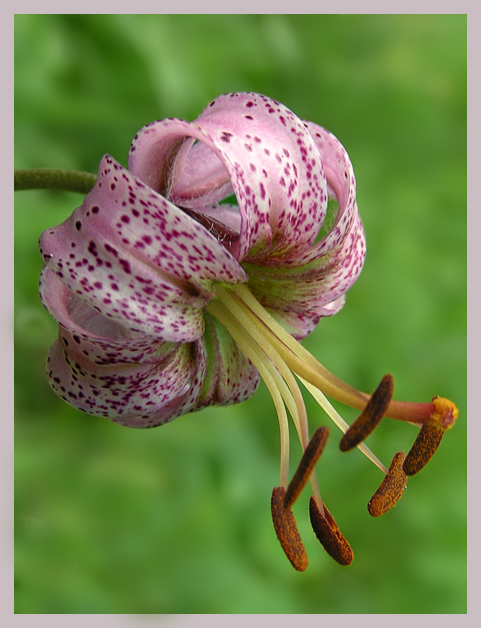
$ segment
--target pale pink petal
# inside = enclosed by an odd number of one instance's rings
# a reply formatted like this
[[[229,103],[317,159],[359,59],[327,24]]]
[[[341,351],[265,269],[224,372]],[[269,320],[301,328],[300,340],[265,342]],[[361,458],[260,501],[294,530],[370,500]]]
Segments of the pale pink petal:
[[[97,182],[80,207],[62,224],[43,233],[40,240],[41,252],[46,263],[71,290],[104,316],[111,318],[131,330],[145,333],[167,341],[186,342],[200,338],[204,328],[202,308],[213,296],[213,283],[223,281],[229,283],[245,282],[248,278],[235,259],[217,239],[195,220],[145,185],[107,155],[101,163]]]
[[[219,241],[236,259],[238,255],[240,243],[240,229],[241,221],[239,212],[237,206],[225,204],[221,205],[216,204],[202,207],[196,209],[184,207],[183,211],[192,217]]]
[[[213,204],[227,188],[228,175],[237,198],[241,220],[238,259],[270,265],[277,265],[287,259],[293,259],[314,241],[324,218],[327,207],[327,186],[319,153],[312,138],[303,122],[284,106],[271,99],[252,93],[222,95],[210,103],[194,123],[173,119],[163,120],[146,126],[137,135],[132,144],[128,167],[140,178],[155,189],[173,199],[175,203],[197,209],[203,204]],[[206,146],[199,148],[193,144],[193,138]],[[209,148],[215,155],[204,160]]]
[[[99,364],[110,364],[113,360],[117,365],[122,361],[129,363],[149,360],[151,356],[156,356],[160,350],[163,354],[176,347],[176,343],[169,343],[123,327],[111,318],[104,317],[85,302],[73,294],[49,268],[45,266],[40,274],[40,297],[44,306],[54,319],[70,332],[76,343],[78,338],[83,340],[84,344],[83,352],[86,357],[91,351],[95,351],[95,361]],[[88,343],[96,343],[92,349]]]
[[[241,219],[238,208],[237,206],[229,204],[224,204],[220,205],[209,205],[199,208],[199,212],[207,216],[220,222],[228,228],[231,232],[239,237],[241,228]]]
[[[321,318],[335,314],[343,307],[345,294],[359,276],[364,262],[366,250],[364,232],[358,213],[355,196],[356,187],[352,165],[346,152],[334,135],[309,121],[306,125],[313,137],[320,152],[328,184],[329,194],[337,200],[339,207],[335,222],[327,235],[295,258],[284,259],[278,269],[243,264],[249,275],[249,285],[260,301],[296,338],[303,338],[313,331]]]
[[[112,356],[110,365],[96,362],[98,340],[90,341],[72,334],[60,326],[58,339],[51,348],[47,363],[47,371],[50,383],[57,394],[71,405],[89,414],[107,417],[114,421],[130,427],[153,427],[171,420],[193,409],[205,376],[206,358],[200,341],[175,345],[175,350],[165,355],[160,352],[153,361],[126,363],[123,357],[123,349],[116,344],[103,341],[103,352],[108,344]]]
[[[176,157],[169,195],[173,202],[184,207],[191,207],[195,209],[201,209],[206,206],[219,202],[233,193],[233,186],[227,170],[222,161],[212,149],[202,142],[197,142],[191,146],[191,142],[186,142]]]
[[[116,322],[104,317],[74,295],[48,268],[44,268],[41,277],[40,292],[43,304],[59,323],[59,338],[51,348],[47,364],[47,370],[50,383],[59,396],[75,407],[90,414],[103,416],[132,427],[150,427],[163,423],[191,410],[203,385],[207,370],[205,350],[200,342],[185,344],[167,343],[122,327]]]
[[[267,308],[270,313],[273,317],[278,322],[297,340],[301,340],[313,332],[322,318],[328,317],[332,316],[341,310],[345,303],[345,294],[332,302],[324,306],[317,309],[315,314],[309,312],[305,314],[296,310],[284,310],[278,309],[274,310]]]
[[[352,165],[348,155],[343,146],[335,136],[325,129],[311,122],[305,122],[306,127],[312,136],[319,151],[327,180],[329,195],[336,199],[339,206],[337,215],[333,225],[328,233],[313,246],[298,255],[296,259],[285,260],[285,266],[302,266],[316,260],[327,253],[333,248],[339,245],[350,231],[357,216],[356,195],[356,184]]]
[[[334,315],[344,304],[345,294],[360,274],[365,255],[365,236],[357,211],[353,169],[345,149],[332,134],[315,124],[301,121],[285,106],[253,92],[223,95],[210,103],[195,122],[167,119],[145,126],[133,140],[129,157],[129,172],[108,155],[101,160],[98,180],[82,205],[64,223],[43,233],[39,244],[47,267],[42,271],[40,292],[44,305],[59,323],[59,337],[51,350],[48,363],[49,379],[57,393],[76,408],[134,427],[153,427],[205,406],[237,403],[253,395],[259,380],[258,373],[221,324],[203,309],[214,296],[216,283],[248,283],[256,298],[299,340],[310,333],[322,317]],[[331,230],[321,238],[319,233],[326,215],[328,194],[336,199],[340,207]],[[219,204],[234,192],[239,206]]]
[[[343,305],[343,296],[358,278],[364,262],[366,249],[364,233],[360,219],[356,213],[356,218],[343,242],[333,249],[326,255],[306,266],[298,268],[273,268],[245,265],[250,278],[249,287],[261,303],[297,338],[305,338],[315,327],[321,318],[335,314]]]
[[[151,427],[162,424],[186,413],[211,405],[225,405],[242,401],[253,395],[259,380],[258,372],[243,355],[223,326],[206,313],[207,327],[203,338],[192,343],[167,343],[124,328],[117,323],[101,315],[75,296],[47,267],[42,271],[40,292],[42,301],[49,312],[59,323],[59,337],[50,350],[47,366],[49,380],[56,393],[71,405],[87,413],[106,417],[130,427]]]

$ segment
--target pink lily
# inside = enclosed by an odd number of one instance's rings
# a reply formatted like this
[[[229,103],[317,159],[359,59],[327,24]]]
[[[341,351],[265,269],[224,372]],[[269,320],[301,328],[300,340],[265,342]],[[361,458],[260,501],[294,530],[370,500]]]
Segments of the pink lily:
[[[48,376],[53,389],[70,404],[87,413],[104,416],[130,427],[154,427],[206,406],[239,403],[253,394],[262,376],[271,394],[277,411],[281,433],[280,487],[273,492],[273,517],[278,537],[292,564],[301,571],[308,566],[290,508],[308,478],[314,490],[310,516],[316,533],[328,552],[343,565],[353,560],[349,547],[323,503],[313,469],[328,436],[318,431],[310,442],[306,411],[293,371],[344,433],[349,428],[326,399],[324,393],[363,411],[355,429],[346,433],[343,449],[358,446],[386,475],[380,509],[399,498],[405,484],[403,466],[388,470],[361,442],[384,415],[426,426],[428,445],[414,456],[417,471],[434,452],[432,431],[441,434],[454,423],[458,412],[451,402],[436,400],[425,405],[391,401],[392,385],[388,379],[371,398],[334,377],[298,343],[316,327],[321,318],[337,313],[344,304],[345,294],[360,274],[366,253],[364,232],[357,210],[353,169],[346,151],[332,134],[312,122],[304,122],[278,102],[254,93],[225,94],[211,102],[193,123],[171,118],[146,125],[135,137],[130,150],[128,171],[108,155],[101,160],[97,182],[82,204],[64,223],[41,234],[40,249],[46,264],[41,276],[40,293],[45,307],[59,323],[59,336],[48,357]],[[289,442],[286,407],[295,423],[304,452],[298,474],[288,483]],[[319,232],[327,213],[329,196],[338,202],[338,212],[331,230],[321,238]],[[219,203],[234,193],[239,206]]]

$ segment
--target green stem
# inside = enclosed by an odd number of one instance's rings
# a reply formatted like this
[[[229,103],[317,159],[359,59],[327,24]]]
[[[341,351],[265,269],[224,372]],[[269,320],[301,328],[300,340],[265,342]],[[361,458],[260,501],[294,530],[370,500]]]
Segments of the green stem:
[[[40,168],[36,169],[15,170],[14,177],[14,190],[45,189],[54,189],[70,191],[86,194],[93,188],[97,177],[93,174],[86,172],[61,169]]]

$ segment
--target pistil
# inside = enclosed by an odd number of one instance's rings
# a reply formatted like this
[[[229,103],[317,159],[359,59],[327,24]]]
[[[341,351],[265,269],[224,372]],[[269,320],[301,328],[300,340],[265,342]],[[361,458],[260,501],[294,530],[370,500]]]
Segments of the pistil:
[[[289,359],[284,356],[290,367],[297,375],[308,381],[326,395],[346,405],[362,411],[365,407],[370,398],[369,394],[357,390],[338,378],[320,363],[276,321],[256,299],[246,284],[237,284],[231,288],[252,311],[265,326],[265,332],[275,347],[283,346],[283,351],[290,349],[294,356]],[[416,403],[391,400],[385,413],[386,417],[405,421],[420,425],[429,423],[433,415],[440,412],[434,403]],[[447,410],[444,416],[446,430],[453,426],[457,416],[457,410],[453,404],[455,411]]]
[[[413,475],[419,472],[431,458],[437,449],[446,431],[452,428],[458,416],[458,410],[452,402],[446,399],[438,397],[434,397],[432,401],[435,411],[431,414],[429,424],[423,425],[412,447],[407,456],[403,466],[404,470],[407,475]]]

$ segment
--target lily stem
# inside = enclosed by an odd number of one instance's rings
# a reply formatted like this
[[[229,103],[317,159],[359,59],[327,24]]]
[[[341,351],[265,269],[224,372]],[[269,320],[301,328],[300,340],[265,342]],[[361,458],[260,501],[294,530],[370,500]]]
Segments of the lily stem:
[[[14,175],[14,190],[51,189],[70,191],[86,194],[92,189],[97,179],[96,175],[86,172],[63,169],[39,168],[37,169],[29,169],[15,170]]]

